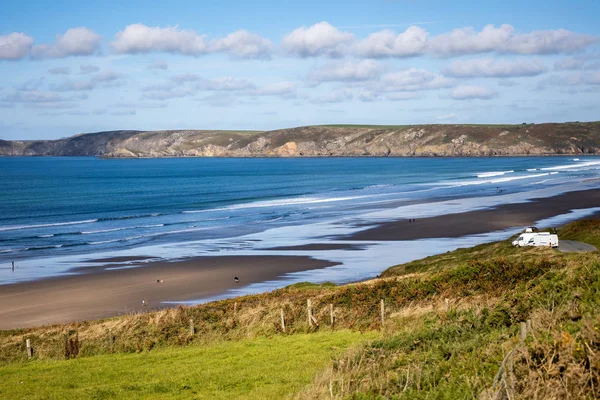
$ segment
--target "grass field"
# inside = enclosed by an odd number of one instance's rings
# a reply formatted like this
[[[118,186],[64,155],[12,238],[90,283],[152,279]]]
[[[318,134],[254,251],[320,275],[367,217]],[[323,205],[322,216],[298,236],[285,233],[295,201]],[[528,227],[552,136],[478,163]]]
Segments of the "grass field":
[[[111,399],[115,398],[198,399],[271,399],[288,397],[309,383],[317,372],[325,367],[333,356],[339,356],[348,346],[376,337],[375,333],[362,333],[347,331],[337,331],[312,334],[304,334],[219,343],[207,346],[170,347],[137,354],[114,354],[60,361],[35,361],[0,367],[0,398],[11,399]]]
[[[0,398],[18,399],[57,398],[127,398],[370,399],[411,399],[500,398],[529,399],[600,398],[600,252],[563,253],[551,248],[513,248],[507,240],[450,252],[390,268],[379,279],[348,285],[302,283],[268,293],[188,307],[79,323],[0,332]],[[600,221],[574,221],[558,231],[560,237],[600,245]],[[66,360],[66,338],[78,338],[81,348],[72,360]],[[306,326],[306,301],[311,298],[313,311],[320,324],[318,328]],[[24,341],[30,338],[37,350],[34,361],[26,361]],[[279,326],[280,310],[285,311],[286,333]],[[385,300],[385,324],[380,320],[380,300]],[[329,325],[330,305],[335,309],[335,328]],[[530,325],[524,340],[519,339],[521,324]],[[195,333],[190,335],[189,320],[194,320]]]

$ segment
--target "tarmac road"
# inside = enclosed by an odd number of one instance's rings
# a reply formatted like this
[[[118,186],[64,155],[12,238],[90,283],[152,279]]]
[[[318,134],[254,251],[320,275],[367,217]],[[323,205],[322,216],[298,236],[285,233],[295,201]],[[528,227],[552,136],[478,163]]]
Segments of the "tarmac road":
[[[566,240],[559,240],[559,246],[558,250],[562,252],[588,252],[597,251],[596,247],[586,243],[576,241]]]

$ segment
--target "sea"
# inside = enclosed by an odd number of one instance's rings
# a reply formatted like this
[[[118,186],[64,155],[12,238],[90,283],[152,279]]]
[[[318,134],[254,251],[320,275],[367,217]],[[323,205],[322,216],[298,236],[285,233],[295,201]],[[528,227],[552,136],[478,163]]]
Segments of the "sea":
[[[115,263],[115,268],[129,268],[157,260],[168,261],[197,256],[250,255],[301,255],[337,262],[338,266],[282,276],[279,280],[244,287],[225,296],[259,292],[302,280],[348,282],[373,277],[389,266],[444,251],[508,237],[519,229],[458,238],[426,239],[408,242],[361,242],[361,249],[306,250],[286,251],[272,248],[317,243],[347,244],[339,237],[395,219],[419,218],[481,209],[574,191],[600,187],[600,159],[592,157],[564,157],[432,158],[184,158],[162,159],[103,159],[91,157],[0,157],[0,285],[73,273],[73,268],[95,265],[93,260],[116,257],[141,257],[143,261]],[[559,223],[582,217],[599,209],[574,210],[545,222]],[[13,261],[18,267],[14,273],[10,268]]]

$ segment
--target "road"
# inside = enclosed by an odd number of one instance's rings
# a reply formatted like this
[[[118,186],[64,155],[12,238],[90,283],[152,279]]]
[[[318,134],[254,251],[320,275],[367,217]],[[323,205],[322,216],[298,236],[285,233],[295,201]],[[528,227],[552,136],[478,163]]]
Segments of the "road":
[[[564,252],[588,252],[597,251],[596,247],[586,243],[576,241],[566,240],[559,240],[559,251]]]

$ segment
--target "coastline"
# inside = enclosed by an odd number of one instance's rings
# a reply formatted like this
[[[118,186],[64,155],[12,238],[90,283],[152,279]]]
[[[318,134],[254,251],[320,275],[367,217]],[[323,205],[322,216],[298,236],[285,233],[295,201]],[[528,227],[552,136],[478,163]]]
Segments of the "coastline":
[[[284,246],[264,250],[278,251],[279,255],[233,256],[202,256],[173,261],[144,262],[149,257],[110,257],[89,261],[96,266],[74,268],[66,275],[33,281],[0,285],[0,330],[102,318],[146,310],[141,300],[146,299],[149,308],[154,309],[177,306],[176,302],[211,298],[243,286],[277,279],[286,274],[325,268],[337,264],[319,259],[319,251],[345,250],[351,253],[362,251],[360,241],[406,241],[422,239],[453,238],[523,227],[546,218],[568,213],[572,210],[600,207],[600,188],[566,193],[548,198],[535,199],[524,203],[505,204],[494,208],[418,219],[410,223],[406,220],[390,221],[351,235],[334,238],[348,242],[343,244],[315,243],[298,246]],[[314,251],[313,258],[305,254],[299,257],[297,251]],[[234,283],[233,276],[241,278],[239,283]],[[392,265],[381,265],[382,270]]]
[[[199,257],[173,262],[156,262],[137,267],[128,266],[120,269],[114,265],[103,265],[76,270],[85,272],[28,282],[0,285],[0,330],[13,329],[110,317],[128,313],[144,311],[143,298],[147,303],[148,310],[173,306],[162,301],[183,301],[211,297],[248,284],[276,279],[288,273],[328,267],[336,264],[307,257],[281,256],[224,256],[220,257]],[[234,282],[235,275],[239,278],[239,283]]]
[[[533,199],[527,202],[521,203],[504,204],[493,208],[424,218],[417,218],[414,222],[410,222],[406,219],[387,222],[371,228],[349,235],[336,238],[340,240],[357,241],[390,241],[413,240],[431,238],[455,238],[470,235],[484,234],[489,232],[529,226],[534,224],[538,221],[562,214],[566,214],[573,210],[600,207],[600,189],[585,190],[569,192],[551,197]]]

